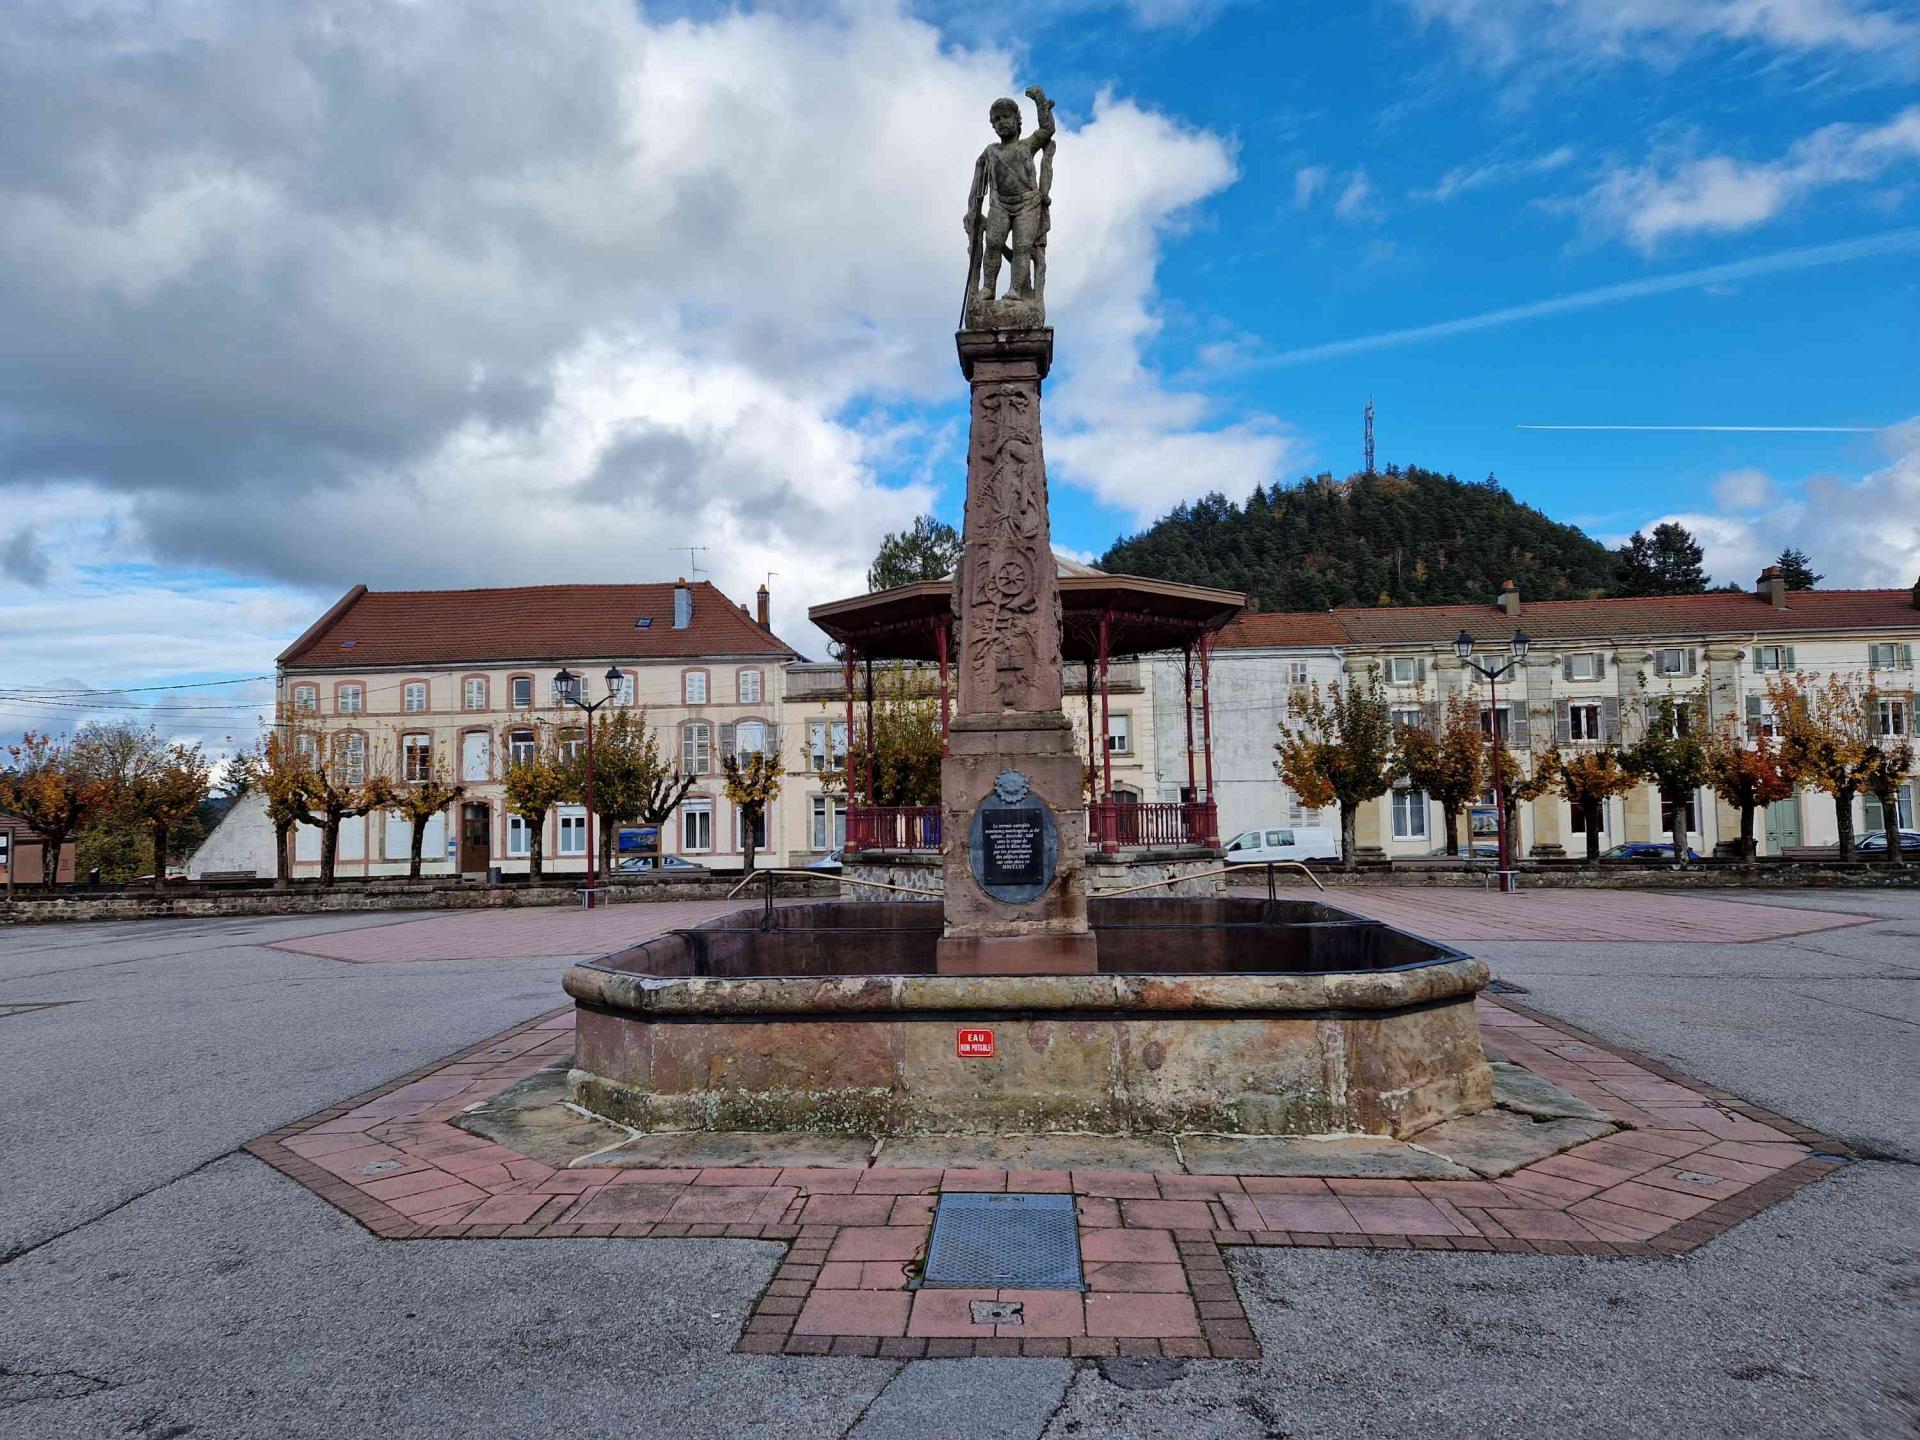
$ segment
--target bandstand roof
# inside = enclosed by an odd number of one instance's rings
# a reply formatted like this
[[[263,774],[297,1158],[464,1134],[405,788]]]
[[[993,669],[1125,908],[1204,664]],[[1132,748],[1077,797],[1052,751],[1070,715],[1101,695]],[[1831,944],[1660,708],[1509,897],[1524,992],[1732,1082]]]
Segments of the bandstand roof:
[[[1178,648],[1226,625],[1246,607],[1243,593],[1104,572],[1056,557],[1062,612],[1062,652],[1067,661],[1089,661],[1097,658],[1100,619],[1109,618],[1110,658]],[[809,617],[830,639],[864,657],[894,660],[937,660],[936,635],[943,624],[953,645],[952,577],[883,590],[811,607]]]

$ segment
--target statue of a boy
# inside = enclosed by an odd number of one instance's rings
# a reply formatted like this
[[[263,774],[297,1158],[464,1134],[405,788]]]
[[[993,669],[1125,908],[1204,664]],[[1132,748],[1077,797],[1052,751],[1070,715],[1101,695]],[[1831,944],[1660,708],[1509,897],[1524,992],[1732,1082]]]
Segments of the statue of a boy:
[[[1026,302],[1002,308],[1026,311],[1027,323],[1042,323],[1045,250],[1049,221],[1050,156],[1055,130],[1052,104],[1037,84],[1025,91],[1038,107],[1038,127],[1032,135],[1021,139],[1019,103],[1009,98],[996,99],[990,108],[990,120],[999,141],[984,148],[976,163],[964,225],[971,241],[966,324],[973,324],[992,314],[1002,258],[1008,259],[1010,272],[1006,302]],[[1049,157],[1037,175],[1033,157],[1044,151]]]

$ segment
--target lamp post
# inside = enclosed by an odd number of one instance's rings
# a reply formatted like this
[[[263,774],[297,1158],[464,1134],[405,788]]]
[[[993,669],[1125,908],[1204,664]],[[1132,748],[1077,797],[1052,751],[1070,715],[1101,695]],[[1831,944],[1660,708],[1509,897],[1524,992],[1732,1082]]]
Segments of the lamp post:
[[[1509,893],[1514,889],[1510,834],[1508,829],[1505,790],[1504,757],[1506,737],[1501,736],[1499,722],[1499,682],[1526,660],[1530,642],[1524,631],[1516,631],[1512,638],[1509,657],[1488,666],[1472,658],[1473,638],[1463,629],[1455,640],[1456,654],[1463,664],[1488,681],[1492,693],[1489,726],[1493,748],[1493,783],[1496,811],[1499,891]]]
[[[553,678],[554,695],[557,702],[576,706],[587,713],[585,803],[587,881],[583,893],[585,908],[594,908],[597,891],[597,871],[595,866],[594,839],[595,822],[593,736],[595,711],[616,699],[620,682],[625,678],[617,667],[610,666],[605,675],[607,693],[600,701],[587,702],[582,692],[582,678],[563,667]]]

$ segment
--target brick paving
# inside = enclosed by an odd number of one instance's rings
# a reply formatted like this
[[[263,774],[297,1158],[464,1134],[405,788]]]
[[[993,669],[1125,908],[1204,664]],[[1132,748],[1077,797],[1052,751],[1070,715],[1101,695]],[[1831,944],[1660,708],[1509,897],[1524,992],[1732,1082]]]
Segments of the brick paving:
[[[1507,895],[1477,889],[1352,886],[1331,890],[1325,898],[1331,904],[1432,939],[1456,942],[1488,941],[1669,943],[1680,942],[1745,942],[1771,939],[1872,922],[1873,916],[1698,896],[1623,890],[1523,890]]]
[[[546,1014],[440,1062],[249,1142],[247,1149],[386,1238],[708,1237],[784,1241],[789,1251],[739,1336],[741,1353],[878,1357],[1163,1355],[1185,1358],[1252,1358],[1260,1353],[1221,1254],[1222,1246],[1346,1247],[1650,1258],[1682,1254],[1847,1162],[1843,1144],[1544,1015],[1482,997],[1479,1016],[1492,1044],[1504,1054],[1632,1127],[1490,1181],[1426,1181],[1124,1172],[861,1167],[654,1169],[549,1166],[449,1124],[461,1111],[572,1053],[572,1009]],[[1075,1194],[1087,1290],[914,1290],[939,1192],[1000,1190]],[[1020,1324],[974,1319],[972,1300],[1019,1303]]]

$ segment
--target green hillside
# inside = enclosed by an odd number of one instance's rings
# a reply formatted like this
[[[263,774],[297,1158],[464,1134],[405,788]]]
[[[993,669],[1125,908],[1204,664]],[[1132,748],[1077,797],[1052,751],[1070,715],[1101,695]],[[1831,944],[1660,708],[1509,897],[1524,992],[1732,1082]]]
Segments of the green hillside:
[[[1615,587],[1616,557],[1576,527],[1561,524],[1515,499],[1492,478],[1474,484],[1423,469],[1389,470],[1338,481],[1327,475],[1253,492],[1241,505],[1216,494],[1179,507],[1143,532],[1120,540],[1099,560],[1100,569],[1250,592],[1262,610],[1318,610],[1340,605],[1491,602],[1503,580],[1513,579],[1526,599],[1574,598],[1611,593]]]

